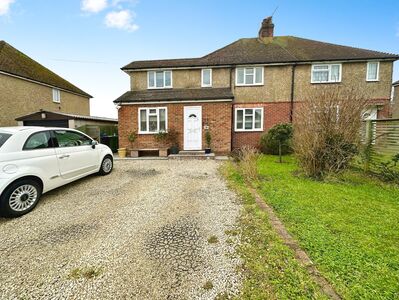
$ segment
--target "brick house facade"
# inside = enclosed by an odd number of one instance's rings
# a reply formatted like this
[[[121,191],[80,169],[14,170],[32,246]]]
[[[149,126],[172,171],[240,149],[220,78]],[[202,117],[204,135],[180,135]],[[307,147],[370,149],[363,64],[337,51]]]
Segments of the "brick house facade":
[[[141,61],[135,61],[122,68],[130,77],[131,89],[113,102],[119,106],[119,134],[121,147],[129,147],[127,136],[132,132],[139,133],[134,148],[148,148],[155,149],[159,147],[152,135],[160,128],[159,121],[161,117],[153,115],[151,122],[145,112],[140,112],[143,107],[152,108],[167,107],[167,129],[174,128],[179,134],[179,149],[186,150],[185,138],[188,132],[198,131],[197,139],[203,142],[196,144],[199,150],[205,148],[204,139],[205,133],[208,129],[212,137],[212,149],[217,153],[227,153],[234,149],[245,145],[258,146],[261,135],[276,124],[291,122],[296,104],[310,96],[318,86],[328,89],[338,86],[357,87],[368,99],[370,104],[369,115],[374,118],[383,118],[391,116],[390,105],[393,63],[399,56],[386,53],[331,44],[289,36],[273,36],[274,26],[270,17],[263,21],[257,38],[241,39],[201,58]],[[202,120],[196,128],[189,128],[184,111],[187,106],[202,106]],[[152,121],[152,132],[141,132],[140,126],[149,127]],[[141,123],[139,112],[147,120]]]

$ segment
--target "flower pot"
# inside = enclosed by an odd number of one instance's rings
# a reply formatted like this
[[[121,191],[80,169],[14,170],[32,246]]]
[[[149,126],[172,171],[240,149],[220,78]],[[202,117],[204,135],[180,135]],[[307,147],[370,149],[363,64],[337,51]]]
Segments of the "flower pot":
[[[179,148],[176,146],[172,146],[170,149],[170,154],[178,154],[179,152]]]
[[[211,148],[205,148],[205,154],[211,154]]]
[[[118,156],[121,158],[125,158],[126,156],[126,148],[119,148],[118,151]]]

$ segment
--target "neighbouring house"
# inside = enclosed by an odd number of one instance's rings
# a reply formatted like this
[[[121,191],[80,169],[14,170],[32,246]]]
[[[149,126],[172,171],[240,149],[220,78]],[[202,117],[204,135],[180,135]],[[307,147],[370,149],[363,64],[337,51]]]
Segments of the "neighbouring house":
[[[393,88],[392,105],[392,117],[396,119],[399,119],[399,80],[392,84]]]
[[[128,135],[132,132],[137,132],[137,137],[134,148],[143,149],[156,149],[161,147],[154,137],[155,133],[172,129],[177,132],[180,150],[199,150],[205,148],[205,133],[208,129],[212,137],[212,150],[217,153],[227,153],[244,145],[257,146],[261,135],[275,124],[292,121],[295,104],[311,94],[318,85],[327,89],[338,85],[355,86],[368,96],[370,106],[366,116],[370,118],[386,118],[390,116],[390,105],[393,64],[395,60],[399,59],[398,55],[338,45],[291,36],[274,36],[274,25],[270,16],[263,21],[257,37],[240,39],[222,48],[200,58],[134,61],[121,69],[131,77],[131,89],[113,102],[119,107],[119,141],[121,147],[129,147]]]
[[[91,96],[77,87],[16,49],[4,41],[0,41],[0,107],[1,111],[0,118],[0,126],[14,126],[18,124],[15,118],[36,112],[42,109],[55,112],[85,115],[90,115],[90,100]]]

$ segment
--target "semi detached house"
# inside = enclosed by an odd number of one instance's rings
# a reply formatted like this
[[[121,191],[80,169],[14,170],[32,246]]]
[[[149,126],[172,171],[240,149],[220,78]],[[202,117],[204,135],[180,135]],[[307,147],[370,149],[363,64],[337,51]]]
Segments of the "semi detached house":
[[[200,150],[205,148],[205,133],[208,129],[212,138],[212,150],[217,153],[227,153],[244,145],[257,146],[261,135],[275,124],[291,122],[296,102],[303,100],[305,95],[309,96],[316,87],[322,85],[328,88],[339,85],[356,86],[369,98],[370,104],[367,116],[371,118],[389,118],[393,65],[399,56],[386,53],[338,45],[290,36],[273,36],[274,26],[270,17],[263,20],[258,37],[240,39],[201,58],[135,61],[122,68],[131,78],[131,89],[114,101],[119,107],[119,134],[121,147],[129,147],[128,135],[133,131],[138,135],[133,148],[140,149],[159,149],[161,146],[153,136],[158,132],[172,129],[178,133],[179,150]]]

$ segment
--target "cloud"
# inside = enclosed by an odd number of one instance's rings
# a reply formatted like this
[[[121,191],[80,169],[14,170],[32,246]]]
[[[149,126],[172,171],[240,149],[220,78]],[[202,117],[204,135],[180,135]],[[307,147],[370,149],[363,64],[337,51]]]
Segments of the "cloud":
[[[11,4],[16,0],[0,0],[0,16],[8,14],[10,9]]]
[[[107,0],[83,0],[81,4],[81,9],[86,12],[93,13],[97,13],[105,9],[108,5]]]
[[[120,29],[125,30],[132,32],[138,30],[139,26],[133,22],[134,16],[134,14],[129,10],[121,10],[119,11],[113,11],[108,13],[105,18],[105,23],[107,27]]]

